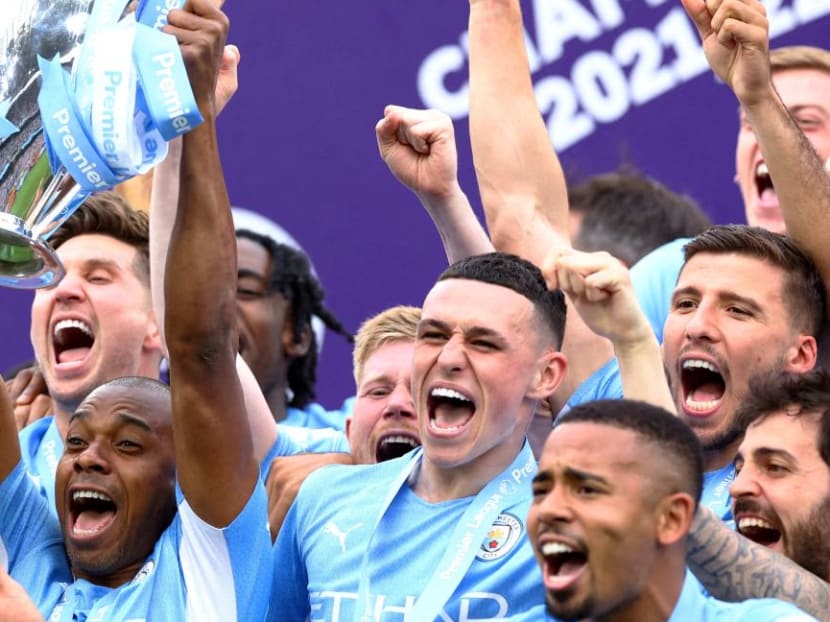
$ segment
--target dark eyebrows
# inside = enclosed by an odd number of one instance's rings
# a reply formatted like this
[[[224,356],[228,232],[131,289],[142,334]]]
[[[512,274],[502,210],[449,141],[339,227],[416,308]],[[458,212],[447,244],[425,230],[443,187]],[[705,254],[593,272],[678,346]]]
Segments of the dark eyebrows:
[[[487,338],[496,340],[502,343],[505,341],[503,336],[498,332],[490,328],[481,326],[472,326],[464,330],[465,339],[476,338]],[[431,328],[446,333],[452,332],[451,326],[447,323],[437,319],[424,318],[419,323],[417,329],[417,335],[421,336],[423,332]]]
[[[700,296],[700,291],[696,288],[689,286],[681,288],[676,288],[672,294],[671,303],[674,304],[678,298],[685,296],[693,296],[699,298]]]
[[[792,463],[796,462],[795,456],[789,452],[783,449],[778,449],[766,447],[760,447],[753,450],[752,454],[756,461],[777,457],[783,458]]]
[[[267,281],[266,277],[253,270],[245,268],[239,268],[237,274],[237,278],[253,278],[263,282]]]
[[[591,473],[570,467],[566,467],[564,470],[564,475],[566,479],[577,482],[582,482],[591,481],[600,483],[605,485],[609,485],[609,481],[599,475]]]
[[[116,415],[121,425],[130,425],[138,427],[148,432],[152,432],[151,426],[143,419],[127,413],[119,412]],[[74,421],[82,421],[87,419],[90,414],[86,411],[78,410],[70,416],[69,422],[70,426]]]
[[[762,310],[758,303],[753,299],[733,292],[723,292],[718,294],[718,298],[724,302],[737,303],[748,308],[757,314],[761,314]],[[679,298],[685,296],[692,296],[700,299],[700,290],[694,287],[688,286],[687,287],[679,288],[673,292],[671,300],[673,305]]]

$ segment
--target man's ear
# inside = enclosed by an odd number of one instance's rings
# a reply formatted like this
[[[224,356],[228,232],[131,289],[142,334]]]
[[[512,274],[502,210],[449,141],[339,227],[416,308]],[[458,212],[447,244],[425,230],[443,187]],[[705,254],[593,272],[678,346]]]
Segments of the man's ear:
[[[551,348],[544,353],[540,359],[532,384],[528,393],[528,397],[538,400],[546,398],[553,394],[565,377],[567,369],[567,359],[563,353]]]
[[[293,318],[290,313],[286,313],[285,321],[282,333],[282,346],[286,357],[296,358],[304,356],[308,353],[312,340],[312,331],[310,322],[305,324],[301,333],[299,341],[295,340]]]
[[[656,537],[661,546],[670,547],[687,536],[695,511],[695,502],[688,493],[675,493],[666,496],[659,503],[655,511],[657,515]]]

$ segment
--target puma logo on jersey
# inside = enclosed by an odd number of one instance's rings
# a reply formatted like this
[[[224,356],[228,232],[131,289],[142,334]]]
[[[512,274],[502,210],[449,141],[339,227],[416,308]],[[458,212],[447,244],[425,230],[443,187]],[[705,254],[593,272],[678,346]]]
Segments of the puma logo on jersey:
[[[324,527],[324,533],[331,535],[338,539],[343,553],[346,553],[346,539],[349,533],[361,527],[364,523],[359,523],[349,528],[344,532],[332,521],[328,521]]]

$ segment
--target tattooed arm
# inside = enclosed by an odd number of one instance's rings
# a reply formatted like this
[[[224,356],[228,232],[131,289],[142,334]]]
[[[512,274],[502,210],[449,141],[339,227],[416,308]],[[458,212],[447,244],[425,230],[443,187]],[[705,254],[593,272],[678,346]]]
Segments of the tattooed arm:
[[[717,598],[728,601],[739,601],[751,598],[775,598],[790,602],[823,622],[830,622],[830,585],[784,556],[753,542],[730,529],[708,509],[700,507],[698,511],[689,534],[687,557],[688,566],[709,592]]]

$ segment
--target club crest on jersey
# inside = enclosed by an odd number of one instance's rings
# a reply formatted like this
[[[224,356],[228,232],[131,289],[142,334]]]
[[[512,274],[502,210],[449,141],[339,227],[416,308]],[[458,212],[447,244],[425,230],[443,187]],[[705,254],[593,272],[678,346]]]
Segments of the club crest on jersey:
[[[146,564],[140,569],[133,579],[133,583],[138,583],[142,581],[148,577],[154,570],[155,564],[153,560],[148,560]]]
[[[487,533],[476,555],[478,559],[485,561],[499,559],[512,550],[523,534],[523,523],[514,515],[507,513],[500,513]]]

